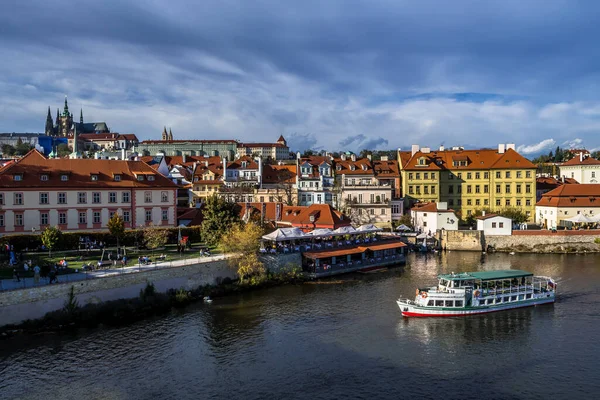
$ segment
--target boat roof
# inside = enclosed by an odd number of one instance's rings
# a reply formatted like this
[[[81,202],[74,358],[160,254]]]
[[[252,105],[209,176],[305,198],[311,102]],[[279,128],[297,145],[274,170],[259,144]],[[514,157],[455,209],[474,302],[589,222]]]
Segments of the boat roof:
[[[456,273],[448,274],[443,274],[438,276],[439,279],[454,280],[474,279],[485,280],[490,280],[509,279],[530,276],[534,274],[529,272],[520,270],[495,270],[493,271],[466,272],[455,274]]]

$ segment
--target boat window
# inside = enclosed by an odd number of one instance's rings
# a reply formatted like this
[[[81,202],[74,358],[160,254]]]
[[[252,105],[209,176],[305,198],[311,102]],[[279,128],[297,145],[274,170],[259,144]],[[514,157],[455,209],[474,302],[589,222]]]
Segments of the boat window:
[[[486,302],[487,305],[493,304],[493,299],[487,299]]]
[[[517,296],[511,296],[511,301],[517,301]]]
[[[502,297],[498,297],[497,299],[497,303],[501,303],[504,302],[504,298]]]
[[[429,300],[427,304],[427,306],[434,306],[434,302],[433,300]]]
[[[532,298],[532,294],[526,294],[526,298],[529,299],[531,299]]]
[[[519,300],[524,300],[525,298],[525,296],[523,295],[519,295]]]
[[[446,281],[445,279],[441,279],[439,283],[440,285],[445,286],[446,286]]]
[[[445,300],[445,307],[453,307],[454,305],[453,306],[453,301],[451,300]]]
[[[442,307],[444,302],[442,301],[444,300],[435,300],[435,306]]]
[[[462,307],[463,305],[463,301],[461,300],[456,300],[455,303],[455,307]]]

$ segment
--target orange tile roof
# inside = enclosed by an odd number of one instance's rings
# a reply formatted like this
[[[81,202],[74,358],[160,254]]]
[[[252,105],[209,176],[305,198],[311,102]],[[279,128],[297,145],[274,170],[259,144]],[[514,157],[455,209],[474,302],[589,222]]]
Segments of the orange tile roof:
[[[267,184],[271,183],[272,184],[277,183],[296,184],[297,168],[296,164],[287,164],[283,165],[263,165],[263,183]]]
[[[230,169],[237,169],[242,168],[242,162],[246,162],[247,164],[245,168],[246,169],[258,169],[258,163],[252,157],[248,156],[243,156],[231,162],[227,163],[227,168]]]
[[[368,250],[373,251],[377,251],[393,249],[399,248],[406,247],[405,243],[399,241],[389,242],[384,243],[372,244],[365,246],[359,246],[351,248],[332,250],[306,252],[302,254],[307,258],[318,259],[331,257],[338,256],[342,256],[352,254],[358,254],[363,253]]]
[[[437,205],[437,203],[433,202],[428,202],[426,203],[416,203],[411,209],[411,211],[428,212],[449,212],[454,213],[453,209],[442,210],[438,210]]]
[[[348,219],[343,217],[341,213],[334,209],[329,204],[313,204],[309,206],[301,209],[299,214],[288,221],[294,226],[308,228],[312,227],[319,228],[326,228],[337,229],[338,227],[351,225],[351,221]],[[285,215],[289,207],[284,207],[283,215]],[[314,217],[314,222],[309,221],[312,214]],[[296,207],[297,210],[300,207]]]
[[[600,160],[596,160],[596,159],[592,157],[588,157],[584,158],[581,162],[579,156],[575,156],[575,157],[568,161],[560,165],[563,166],[568,166],[589,165],[600,165]]]
[[[405,243],[398,241],[390,243],[386,242],[375,244],[369,244],[366,248],[372,251],[383,250],[399,248],[408,246]]]
[[[462,170],[493,169],[536,169],[535,165],[515,151],[510,148],[500,155],[497,150],[489,149],[481,149],[479,150],[455,150],[433,151],[426,153],[419,151],[412,155],[410,151],[399,152],[400,159],[405,170],[419,171],[424,170]],[[454,166],[452,161],[467,161],[467,166]],[[427,163],[424,165],[419,165],[419,159],[423,157]]]
[[[550,191],[543,194],[541,199],[536,204],[536,206],[565,207],[600,207],[600,184],[579,184],[575,185],[562,185]]]
[[[353,161],[350,159],[342,160],[340,157],[334,160],[336,164],[336,174],[355,175],[373,175],[374,173],[373,167],[371,161],[367,158],[360,158]],[[351,168],[354,167],[354,170]]]
[[[399,169],[398,166],[398,162],[394,160],[387,161],[373,161],[373,166],[377,177],[400,177]]]
[[[177,185],[167,178],[155,171],[145,163],[141,161],[106,160],[94,159],[48,159],[36,150],[32,150],[16,162],[8,166],[0,171],[0,187],[7,188],[23,188],[27,187],[52,188],[93,188],[97,187],[106,188],[177,188]],[[136,175],[154,175],[154,181],[138,181]],[[14,175],[22,174],[22,181],[14,181]],[[67,173],[70,178],[66,181],[62,181],[60,176]],[[48,180],[43,181],[39,178],[44,174],[48,174]],[[97,174],[98,178],[95,182],[90,179],[92,174]],[[114,181],[114,175],[121,175],[120,181]]]

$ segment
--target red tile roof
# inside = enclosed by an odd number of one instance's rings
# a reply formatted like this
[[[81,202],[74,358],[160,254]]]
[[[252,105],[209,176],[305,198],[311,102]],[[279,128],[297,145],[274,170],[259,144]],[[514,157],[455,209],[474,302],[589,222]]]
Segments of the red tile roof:
[[[536,204],[536,206],[565,207],[600,207],[600,184],[579,184],[575,185],[562,185],[548,192],[543,194],[541,199]]]
[[[373,175],[374,173],[373,166],[371,162],[368,158],[360,158],[353,161],[350,159],[343,160],[340,158],[335,159],[336,167],[336,174],[355,175]]]
[[[263,177],[262,181],[266,184],[296,184],[297,166],[294,164],[287,164],[283,165],[263,165]]]
[[[426,212],[449,212],[454,213],[454,209],[440,210],[437,207],[437,203],[433,202],[429,202],[425,203],[416,203],[411,209],[411,211]]]
[[[496,150],[490,149],[481,149],[479,150],[455,150],[433,151],[426,153],[418,151],[412,156],[410,151],[399,152],[399,158],[405,170],[412,170],[416,171],[427,170],[446,170],[450,169],[455,170],[500,169],[536,169],[535,165],[512,149],[508,149],[504,153],[500,153]],[[467,161],[467,165],[463,166],[453,165],[453,161]],[[420,158],[425,158],[425,165],[418,164]]]
[[[153,170],[150,166],[141,161],[103,160],[89,159],[48,159],[36,150],[32,150],[16,162],[9,165],[0,171],[0,188],[23,188],[28,187],[51,188],[93,188],[97,187],[106,188],[167,188],[174,189],[178,186],[167,178]],[[140,182],[136,175],[154,176],[154,180],[149,182],[146,178]],[[60,176],[65,174],[69,175],[68,181],[62,181]],[[15,175],[22,175],[22,180],[18,181],[13,180]],[[48,175],[48,180],[42,182],[41,175]],[[121,175],[120,181],[114,181],[114,175]],[[91,175],[98,175],[97,180],[92,181]]]
[[[568,166],[589,165],[600,165],[600,160],[596,160],[595,158],[591,157],[586,157],[581,161],[580,162],[580,158],[577,154],[575,157],[568,161],[564,162],[561,166]]]

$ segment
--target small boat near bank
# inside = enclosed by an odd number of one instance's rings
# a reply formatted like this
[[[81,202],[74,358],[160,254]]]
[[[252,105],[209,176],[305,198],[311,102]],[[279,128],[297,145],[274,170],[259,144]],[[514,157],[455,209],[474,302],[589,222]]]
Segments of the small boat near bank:
[[[552,278],[544,276],[535,276],[529,272],[517,270],[499,270],[491,271],[443,274],[438,276],[438,286],[422,289],[416,289],[414,300],[406,299],[398,299],[397,303],[404,317],[429,317],[462,316],[487,313],[517,308],[551,303],[555,302],[556,283]]]

